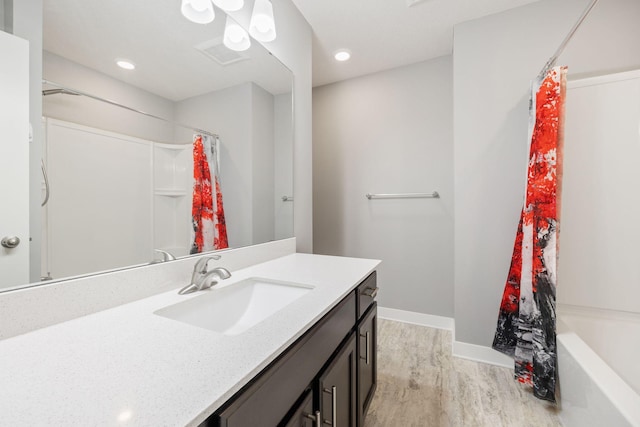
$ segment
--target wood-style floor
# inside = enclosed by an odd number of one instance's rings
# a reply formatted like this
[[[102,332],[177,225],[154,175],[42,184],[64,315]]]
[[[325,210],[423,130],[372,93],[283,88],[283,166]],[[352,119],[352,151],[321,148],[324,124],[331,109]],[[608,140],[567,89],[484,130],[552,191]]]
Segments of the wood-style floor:
[[[378,386],[365,421],[365,427],[446,427],[450,426],[527,427],[562,426],[553,406],[534,397],[528,388],[517,383],[513,378],[513,371],[509,369],[452,357],[451,348],[451,332],[387,320],[378,319]]]

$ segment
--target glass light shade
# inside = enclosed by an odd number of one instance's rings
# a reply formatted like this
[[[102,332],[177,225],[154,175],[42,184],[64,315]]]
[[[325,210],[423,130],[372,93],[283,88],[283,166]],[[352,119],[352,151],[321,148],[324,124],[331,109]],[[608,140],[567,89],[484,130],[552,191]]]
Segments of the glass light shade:
[[[181,7],[181,12],[186,18],[195,23],[202,24],[207,24],[213,21],[215,17],[214,9],[211,0],[182,0]]]
[[[228,12],[240,10],[244,5],[244,0],[213,0],[213,3],[221,9]]]
[[[275,20],[274,22],[273,8],[272,3],[268,0],[256,0],[254,6],[250,22],[249,31],[252,37],[259,41],[268,42],[273,41],[276,37]]]
[[[223,44],[228,48],[235,51],[242,51],[246,50],[250,47],[251,43],[249,36],[246,30],[242,27],[229,16],[227,16],[224,33]]]

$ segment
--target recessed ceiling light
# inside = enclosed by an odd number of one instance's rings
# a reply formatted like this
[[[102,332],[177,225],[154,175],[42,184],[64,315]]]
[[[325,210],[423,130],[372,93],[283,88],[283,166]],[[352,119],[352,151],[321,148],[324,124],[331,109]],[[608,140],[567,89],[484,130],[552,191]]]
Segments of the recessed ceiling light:
[[[334,57],[337,61],[345,61],[349,60],[351,56],[351,52],[350,51],[345,49],[338,50],[340,51],[335,52]]]
[[[135,69],[135,63],[134,65],[131,61],[125,60],[119,59],[121,60],[116,60],[116,64],[120,67],[127,70],[131,70]]]

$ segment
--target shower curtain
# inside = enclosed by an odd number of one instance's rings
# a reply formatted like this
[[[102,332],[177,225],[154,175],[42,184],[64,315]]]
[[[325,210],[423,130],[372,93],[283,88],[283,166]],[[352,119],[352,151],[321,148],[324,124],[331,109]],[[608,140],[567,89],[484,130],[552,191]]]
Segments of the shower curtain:
[[[217,249],[223,249],[228,247],[228,243],[224,211],[219,176],[219,138],[208,135],[196,134],[193,141],[194,183],[192,205],[192,223],[193,227],[192,242],[190,253],[194,254]]]
[[[525,200],[518,227],[509,271],[500,307],[493,348],[515,358],[515,378],[522,383],[532,385],[535,396],[555,403],[557,363],[555,324],[555,298],[557,249],[562,170],[563,118],[566,87],[566,67],[556,67],[549,70],[533,84],[530,105],[529,134],[530,147]]]

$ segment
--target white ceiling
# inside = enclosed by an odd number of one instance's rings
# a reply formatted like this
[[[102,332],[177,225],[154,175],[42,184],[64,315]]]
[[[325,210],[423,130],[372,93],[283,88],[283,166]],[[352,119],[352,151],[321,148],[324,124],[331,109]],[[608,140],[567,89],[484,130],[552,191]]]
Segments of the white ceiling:
[[[193,47],[199,44],[222,36],[226,15],[216,8],[216,18],[213,23],[206,25],[193,24],[180,14],[180,0],[44,0],[43,49],[171,100],[176,101],[249,81],[253,81],[273,94],[289,92],[292,84],[291,75],[285,67],[255,40],[250,49],[242,53],[249,58],[223,67]],[[115,65],[115,58],[125,58],[133,61],[137,66],[135,71],[124,71]]]
[[[455,24],[531,3],[538,0],[427,0],[419,1],[409,8],[407,4],[417,0],[293,0],[314,30],[313,53],[313,85],[317,86],[358,76],[451,54],[453,41],[453,28]],[[345,47],[353,53],[349,61],[340,63],[333,59],[334,51]]]

